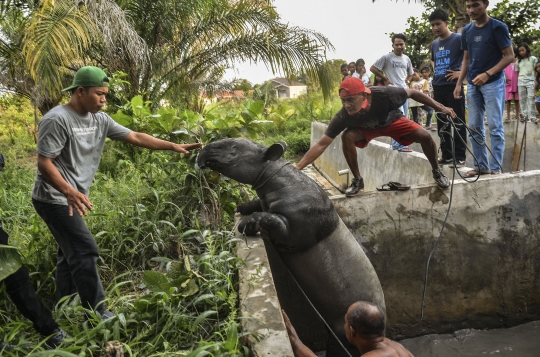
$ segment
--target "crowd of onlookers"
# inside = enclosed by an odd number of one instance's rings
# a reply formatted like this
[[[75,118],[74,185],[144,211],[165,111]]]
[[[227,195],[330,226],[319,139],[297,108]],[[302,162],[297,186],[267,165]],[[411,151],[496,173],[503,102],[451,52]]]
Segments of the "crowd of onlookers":
[[[414,68],[409,57],[405,54],[406,38],[402,33],[392,36],[393,51],[380,57],[370,68],[372,75],[368,76],[364,59],[341,65],[342,78],[359,77],[367,87],[389,85],[421,91],[442,104],[451,107],[462,120],[475,129],[471,135],[473,152],[479,160],[476,169],[469,172],[470,177],[477,174],[497,174],[501,172],[504,147],[504,131],[503,122],[509,123],[512,119],[540,123],[536,116],[540,114],[540,64],[527,43],[521,43],[516,46],[511,41],[507,26],[502,22],[490,17],[486,11],[488,1],[467,1],[469,13],[474,22],[466,26],[461,33],[454,33],[448,28],[449,17],[445,10],[435,10],[429,18],[432,31],[437,37],[430,45],[430,62]],[[441,151],[440,164],[461,167],[465,165],[467,132],[464,125],[456,129],[463,140],[455,140],[455,165],[453,160],[451,143],[447,130],[441,131],[444,126],[439,115],[433,120],[434,109],[411,99],[400,110],[418,124],[424,122],[425,130],[437,130],[441,139]],[[490,161],[485,148],[478,144],[485,139],[486,124],[491,137],[493,156]],[[411,152],[410,148],[392,140],[393,149],[403,152]],[[468,108],[468,118],[465,118],[465,108]],[[512,103],[516,114],[511,115]],[[503,121],[505,103],[506,117]]]

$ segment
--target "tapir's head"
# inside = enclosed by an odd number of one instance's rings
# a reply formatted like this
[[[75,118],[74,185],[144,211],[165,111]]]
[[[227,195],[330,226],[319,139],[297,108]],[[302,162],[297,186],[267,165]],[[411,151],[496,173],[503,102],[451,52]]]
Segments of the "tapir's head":
[[[279,142],[269,147],[264,146],[245,139],[223,139],[207,145],[200,151],[197,161],[198,166],[202,169],[208,168],[219,172],[239,182],[247,184],[253,184],[263,169],[265,168],[269,161],[275,161],[282,157],[287,145],[283,142]]]

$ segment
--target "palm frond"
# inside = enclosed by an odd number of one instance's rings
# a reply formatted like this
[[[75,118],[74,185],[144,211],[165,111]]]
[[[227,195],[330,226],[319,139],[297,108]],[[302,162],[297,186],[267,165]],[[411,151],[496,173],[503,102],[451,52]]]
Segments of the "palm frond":
[[[39,12],[35,13],[31,19],[25,35],[23,49],[29,72],[33,79],[49,91],[59,91],[62,87],[62,76],[65,72],[65,68],[69,67],[74,61],[83,58],[86,52],[91,45],[96,32],[95,28],[84,10],[75,6],[71,0],[46,0]]]

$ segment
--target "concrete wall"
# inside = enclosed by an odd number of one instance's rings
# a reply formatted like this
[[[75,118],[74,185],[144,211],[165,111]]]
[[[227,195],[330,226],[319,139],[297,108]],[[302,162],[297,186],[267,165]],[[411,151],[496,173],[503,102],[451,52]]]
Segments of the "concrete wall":
[[[373,191],[378,186],[391,181],[395,181],[406,184],[435,182],[432,177],[431,167],[424,154],[420,152],[402,153],[392,150],[389,144],[374,140],[365,149],[357,149],[359,168],[364,179],[365,191]],[[328,180],[336,186],[343,189],[347,187],[347,175],[339,176],[338,171],[349,168],[342,153],[341,136],[338,136],[314,163],[314,164]],[[313,145],[325,132],[327,125],[322,123],[312,122],[311,144]],[[351,174],[348,181],[352,180]]]
[[[366,148],[357,150],[359,167],[365,183],[365,191],[370,191],[389,181],[395,181],[408,184],[433,182],[430,166],[422,152],[420,144],[412,144],[413,153],[401,153],[390,149],[391,138],[382,137],[371,142]],[[342,189],[347,188],[347,176],[338,176],[338,171],[349,168],[343,156],[340,136],[338,136],[321,156],[314,163],[316,167],[322,170],[322,174],[333,184]],[[540,126],[529,122],[527,126],[526,147],[522,152],[521,163],[519,169],[523,171],[523,163],[526,155],[526,170],[533,170],[540,169]],[[516,127],[516,121],[509,123],[504,123],[505,133],[505,153],[503,163],[503,172],[510,172],[513,156]],[[325,133],[327,124],[312,122],[311,146]],[[525,124],[518,123],[518,146],[522,142]],[[468,152],[466,163],[467,167],[474,167],[472,156]],[[436,131],[429,131],[438,147],[440,140]],[[486,140],[490,146],[489,133]],[[470,139],[468,145],[470,149]]]
[[[255,357],[279,356],[294,357],[282,316],[280,303],[278,299],[263,240],[260,236],[244,237],[238,244],[237,255],[245,261],[245,265],[239,269],[240,280],[239,295],[243,330],[251,333],[244,342],[249,345]],[[242,236],[237,231],[237,236]]]
[[[454,184],[453,201],[444,233],[430,264],[425,307],[425,321],[420,321],[420,314],[425,268],[429,253],[438,237],[450,200],[450,190],[441,190],[433,184],[415,186],[408,192],[365,192],[353,198],[334,196],[333,202],[338,212],[357,240],[362,244],[380,279],[385,295],[388,319],[388,335],[394,338],[402,338],[434,333],[444,333],[466,328],[500,328],[540,319],[540,170],[525,173],[484,176],[477,182],[471,184],[458,179]]]

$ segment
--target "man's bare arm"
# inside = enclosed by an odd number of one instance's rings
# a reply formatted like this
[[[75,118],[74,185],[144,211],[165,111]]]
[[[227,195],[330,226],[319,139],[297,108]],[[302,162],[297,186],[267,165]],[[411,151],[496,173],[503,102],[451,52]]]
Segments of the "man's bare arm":
[[[309,348],[302,343],[284,310],[282,310],[282,314],[291,345],[295,356],[298,357],[317,357]]]
[[[325,150],[329,146],[333,139],[326,135],[323,135],[319,141],[312,147],[308,151],[301,159],[296,166],[297,169],[301,170],[305,167],[310,164],[318,158]]]
[[[405,89],[408,95],[408,97],[416,101],[429,106],[433,108],[437,111],[449,115],[453,118],[457,117],[452,108],[446,107],[422,92],[410,89]],[[463,119],[465,118],[460,118]]]
[[[141,147],[147,148],[153,150],[171,150],[173,151],[187,154],[191,150],[202,147],[202,144],[198,143],[194,144],[177,144],[170,142],[158,139],[146,134],[137,132],[130,132],[122,141]]]
[[[454,98],[457,99],[461,98],[461,87],[466,76],[468,71],[468,62],[469,58],[468,51],[464,50],[463,60],[462,63],[461,72],[456,84],[456,86],[454,90]]]
[[[73,216],[73,207],[77,211],[79,215],[83,216],[87,215],[86,208],[92,211],[92,204],[88,198],[69,184],[62,176],[54,164],[54,159],[38,154],[38,169],[43,179],[50,185],[65,196],[67,200],[69,209],[69,215]]]
[[[370,71],[381,78],[382,78],[386,86],[387,85],[392,84],[392,83],[389,78],[387,78],[383,72],[373,65],[370,67]]]

